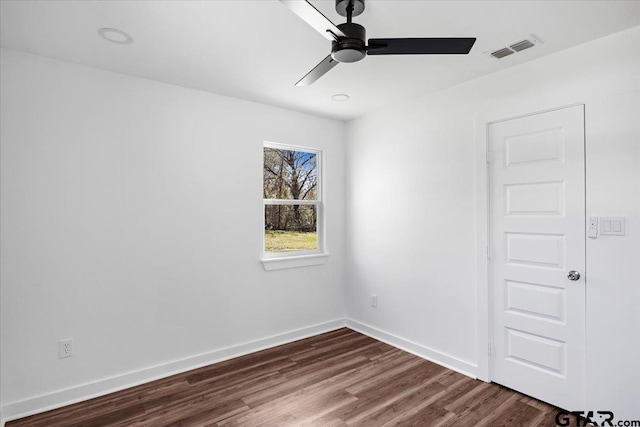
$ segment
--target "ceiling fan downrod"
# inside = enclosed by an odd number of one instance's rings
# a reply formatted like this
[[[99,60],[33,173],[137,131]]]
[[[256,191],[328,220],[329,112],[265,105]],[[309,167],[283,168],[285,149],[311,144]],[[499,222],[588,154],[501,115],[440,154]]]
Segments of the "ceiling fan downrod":
[[[347,23],[352,23],[352,18],[354,9],[353,0],[350,0],[348,4],[346,9],[347,17]]]
[[[335,61],[343,63],[350,63],[362,60],[366,55],[366,31],[364,27],[358,24],[352,22],[352,17],[360,14],[364,9],[364,0],[336,0],[336,11],[342,16],[346,16],[347,22],[336,26],[348,37],[340,38],[332,42],[332,47],[331,56]]]

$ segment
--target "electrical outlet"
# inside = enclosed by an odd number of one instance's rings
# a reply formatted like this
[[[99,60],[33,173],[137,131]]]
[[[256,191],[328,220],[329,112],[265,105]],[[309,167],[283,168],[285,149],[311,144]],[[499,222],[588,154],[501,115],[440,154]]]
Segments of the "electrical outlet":
[[[377,308],[377,295],[375,294],[371,294],[371,307]]]
[[[67,339],[63,340],[59,340],[59,359],[63,358],[72,357],[73,355],[73,339]]]

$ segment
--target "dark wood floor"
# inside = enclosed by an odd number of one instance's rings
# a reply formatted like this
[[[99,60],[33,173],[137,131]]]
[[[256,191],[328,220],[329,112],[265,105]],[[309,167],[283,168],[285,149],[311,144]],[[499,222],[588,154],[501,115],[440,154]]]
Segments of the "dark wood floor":
[[[8,423],[6,427],[103,426],[226,426],[319,426],[324,427],[347,426],[555,426],[556,408],[498,385],[475,380],[345,328],[213,365],[52,411]]]

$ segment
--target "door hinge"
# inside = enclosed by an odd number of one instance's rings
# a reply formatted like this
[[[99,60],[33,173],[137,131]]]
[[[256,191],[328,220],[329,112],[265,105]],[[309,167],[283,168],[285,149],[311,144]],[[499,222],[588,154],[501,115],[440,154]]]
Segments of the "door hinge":
[[[487,259],[491,259],[491,253],[489,245],[488,247],[487,245],[486,252]]]
[[[492,346],[490,341],[488,344],[488,355],[491,356],[492,354]]]
[[[490,152],[487,148],[486,155],[486,163],[490,163],[491,162],[490,153]]]

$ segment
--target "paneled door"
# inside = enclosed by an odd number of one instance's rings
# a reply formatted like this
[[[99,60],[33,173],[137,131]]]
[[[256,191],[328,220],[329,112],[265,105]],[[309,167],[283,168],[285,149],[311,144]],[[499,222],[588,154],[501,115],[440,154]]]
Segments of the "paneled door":
[[[491,380],[567,410],[584,410],[585,340],[585,149],[583,106],[575,106],[496,123],[489,125],[490,213],[490,289],[492,314],[491,363]]]

